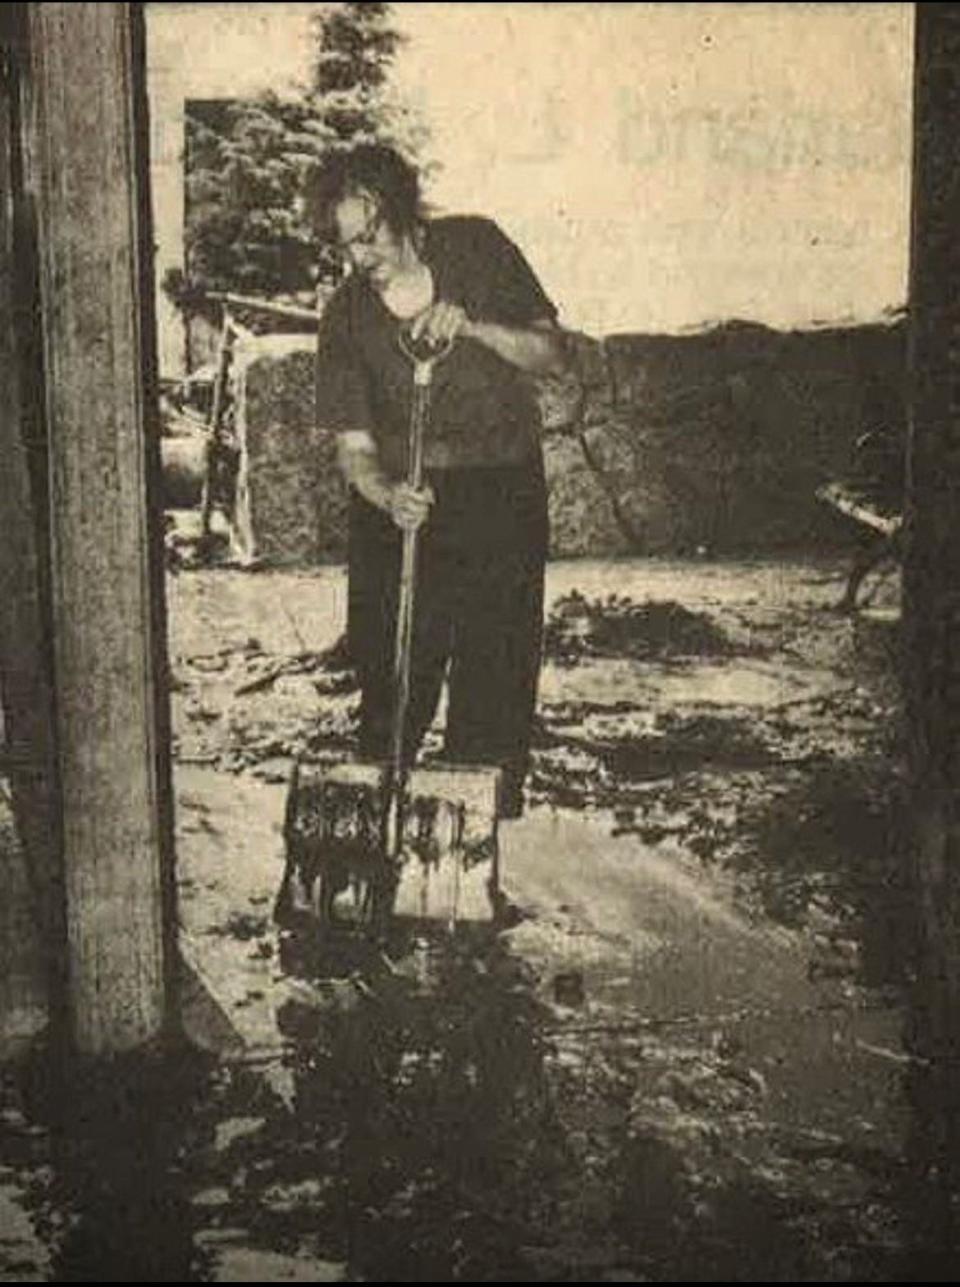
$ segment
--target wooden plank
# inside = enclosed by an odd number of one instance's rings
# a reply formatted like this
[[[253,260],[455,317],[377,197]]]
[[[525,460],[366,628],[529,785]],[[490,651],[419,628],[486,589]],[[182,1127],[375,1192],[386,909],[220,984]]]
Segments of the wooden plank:
[[[32,60],[31,166],[39,219],[40,275],[50,457],[52,607],[72,1030],[77,1047],[87,1053],[108,1053],[136,1047],[159,1035],[167,1021],[171,979],[168,760],[162,687],[164,659],[154,506],[147,491],[160,477],[147,436],[146,381],[155,369],[143,291],[146,195],[142,181],[145,144],[140,14],[130,5],[110,3],[41,3],[29,5]]]
[[[210,291],[207,298],[224,303],[232,308],[243,309],[269,316],[302,322],[312,331],[319,326],[319,312],[314,311],[234,293]]]
[[[902,519],[881,515],[860,501],[840,483],[828,483],[816,490],[817,498],[840,512],[885,536],[891,536],[897,533],[902,525]]]

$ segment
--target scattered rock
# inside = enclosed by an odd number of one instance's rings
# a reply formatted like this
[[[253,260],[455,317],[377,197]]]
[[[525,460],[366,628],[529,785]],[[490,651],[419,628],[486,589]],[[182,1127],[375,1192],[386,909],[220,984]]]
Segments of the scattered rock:
[[[230,1192],[226,1187],[218,1186],[199,1191],[192,1196],[191,1201],[192,1206],[208,1209],[215,1209],[227,1206],[230,1202]]]
[[[188,659],[191,667],[204,673],[217,673],[226,670],[229,665],[229,657],[224,651],[215,654],[205,655],[197,655]]]
[[[229,1117],[217,1123],[215,1130],[214,1149],[219,1152],[227,1150],[236,1140],[245,1138],[254,1134],[264,1126],[264,1117]]]

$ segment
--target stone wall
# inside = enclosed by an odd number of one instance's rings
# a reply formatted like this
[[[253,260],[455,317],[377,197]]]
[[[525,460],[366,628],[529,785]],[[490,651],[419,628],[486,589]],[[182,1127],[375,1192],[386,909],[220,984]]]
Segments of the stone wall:
[[[554,556],[796,551],[840,543],[848,538],[840,520],[814,498],[818,485],[849,473],[857,436],[885,421],[902,434],[904,420],[905,336],[902,324],[784,333],[749,324],[734,323],[684,336],[611,335],[602,341],[570,336],[574,375],[559,385],[541,385]],[[335,465],[332,443],[314,430],[312,336],[275,336],[252,339],[239,349],[234,374],[242,463],[237,535],[246,556],[268,562],[306,564],[343,558],[345,498]]]
[[[235,429],[240,458],[232,527],[234,550],[247,562],[302,566],[341,561],[345,555],[346,494],[336,463],[332,437],[318,433],[315,424],[314,354],[316,337],[308,335],[251,336],[237,344],[232,370]]]
[[[552,503],[556,554],[675,553],[755,553],[816,548],[847,540],[845,526],[814,497],[821,483],[850,474],[860,434],[886,424],[901,439],[905,431],[906,332],[900,324],[783,333],[752,325],[735,323],[686,336],[612,335],[600,343],[575,339],[586,394],[579,423],[571,434],[546,437]]]

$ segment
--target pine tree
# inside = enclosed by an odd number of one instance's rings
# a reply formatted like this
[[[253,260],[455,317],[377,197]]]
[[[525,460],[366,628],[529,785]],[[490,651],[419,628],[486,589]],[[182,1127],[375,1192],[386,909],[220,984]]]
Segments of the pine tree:
[[[410,112],[390,96],[389,71],[401,38],[391,24],[390,5],[369,0],[319,5],[312,24],[315,52],[308,81],[287,98],[268,90],[253,100],[189,102],[186,113],[186,184],[185,273],[169,273],[163,287],[186,315],[204,311],[205,292],[226,290],[272,297],[294,297],[312,291],[319,255],[298,198],[307,169],[329,149],[363,141],[389,141],[412,157],[423,141]]]
[[[392,60],[400,43],[400,37],[390,26],[389,5],[368,0],[354,1],[325,7],[315,15],[313,24],[317,50],[308,94],[335,135],[344,140],[367,134],[375,134],[379,125],[377,95],[384,87]]]

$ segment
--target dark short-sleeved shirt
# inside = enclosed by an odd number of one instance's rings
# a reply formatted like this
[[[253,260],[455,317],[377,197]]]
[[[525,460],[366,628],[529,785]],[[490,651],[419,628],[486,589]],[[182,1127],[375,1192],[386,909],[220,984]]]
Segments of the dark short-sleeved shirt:
[[[384,472],[393,479],[403,476],[412,394],[412,366],[397,345],[400,324],[362,274],[351,274],[329,301],[321,319],[317,358],[317,421],[319,428],[335,432],[364,430],[372,434]],[[540,450],[540,417],[532,382],[522,372],[478,341],[458,340],[449,356],[434,368],[430,423],[424,443],[424,465],[429,469],[519,464],[536,457]],[[521,327],[556,317],[556,310],[521,252],[494,222],[477,217],[457,216],[428,221],[420,254],[433,273],[435,298],[460,304],[471,319]]]

